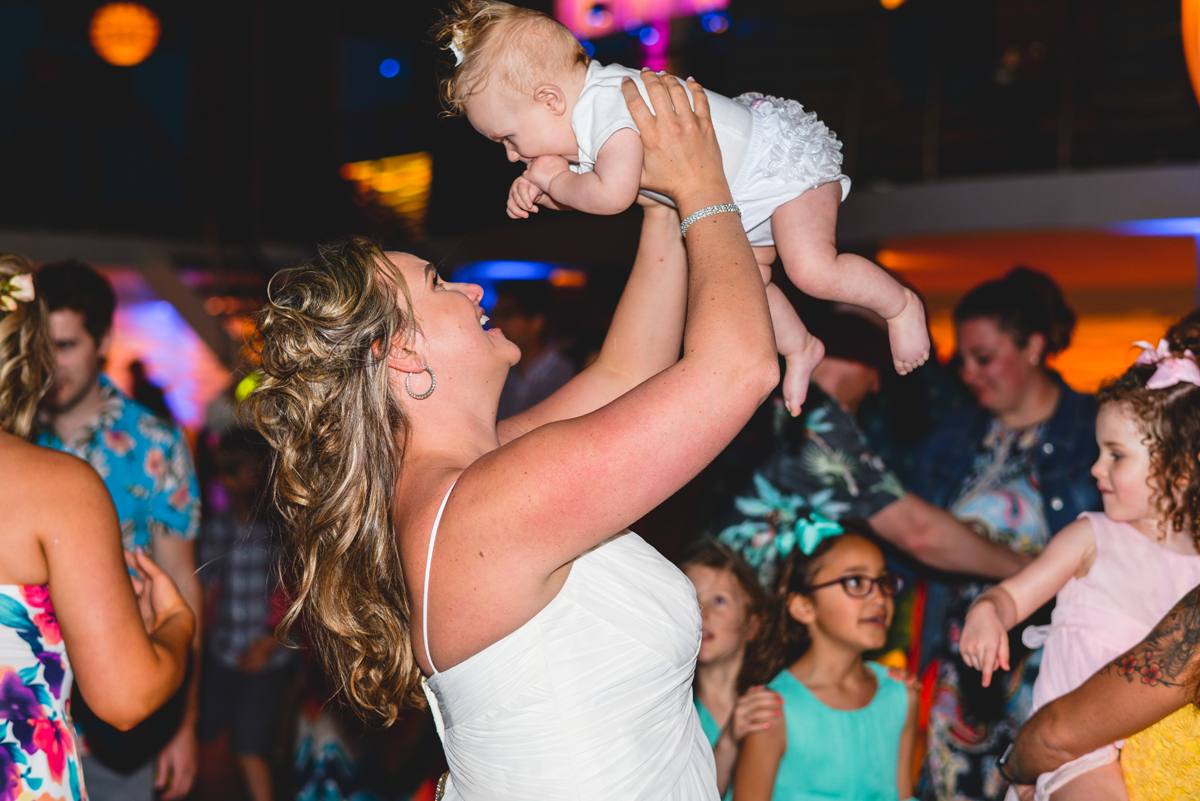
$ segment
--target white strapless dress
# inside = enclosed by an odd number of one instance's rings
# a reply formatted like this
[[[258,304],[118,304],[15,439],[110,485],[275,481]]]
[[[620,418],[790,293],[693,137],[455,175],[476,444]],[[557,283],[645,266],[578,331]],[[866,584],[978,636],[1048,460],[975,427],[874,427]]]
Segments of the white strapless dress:
[[[522,627],[454,667],[434,674],[424,683],[450,767],[444,798],[467,801],[670,801],[718,801],[713,755],[692,702],[692,680],[702,624],[694,588],[684,575],[636,534],[625,532],[577,559],[559,595]]]

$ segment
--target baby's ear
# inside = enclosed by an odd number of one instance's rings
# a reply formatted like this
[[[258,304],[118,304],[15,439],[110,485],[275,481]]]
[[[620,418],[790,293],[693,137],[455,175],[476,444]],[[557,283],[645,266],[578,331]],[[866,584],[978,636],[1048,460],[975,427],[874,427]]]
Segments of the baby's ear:
[[[563,115],[566,111],[566,98],[564,93],[560,86],[553,84],[545,84],[538,87],[535,93],[535,99],[538,104],[543,106],[557,116]]]

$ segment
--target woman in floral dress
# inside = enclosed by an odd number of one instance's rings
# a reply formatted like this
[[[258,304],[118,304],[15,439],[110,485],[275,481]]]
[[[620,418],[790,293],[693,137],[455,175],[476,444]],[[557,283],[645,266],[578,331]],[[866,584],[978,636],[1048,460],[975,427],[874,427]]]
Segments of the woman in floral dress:
[[[0,506],[0,663],[0,801],[81,801],[86,798],[68,706],[74,674],[97,715],[121,728],[130,728],[168,699],[183,679],[195,619],[170,578],[143,554],[124,558],[115,511],[102,481],[83,461],[27,443],[38,402],[52,380],[53,352],[29,264],[18,257],[0,255],[0,481],[6,501]]]

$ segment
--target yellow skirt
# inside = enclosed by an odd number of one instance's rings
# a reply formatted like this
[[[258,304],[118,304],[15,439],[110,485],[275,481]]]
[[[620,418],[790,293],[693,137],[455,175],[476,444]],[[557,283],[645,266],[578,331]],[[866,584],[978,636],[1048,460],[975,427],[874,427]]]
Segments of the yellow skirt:
[[[1200,712],[1195,705],[1189,704],[1172,715],[1128,739],[1121,753],[1121,763],[1131,801],[1160,801],[1195,798],[1200,794]]]

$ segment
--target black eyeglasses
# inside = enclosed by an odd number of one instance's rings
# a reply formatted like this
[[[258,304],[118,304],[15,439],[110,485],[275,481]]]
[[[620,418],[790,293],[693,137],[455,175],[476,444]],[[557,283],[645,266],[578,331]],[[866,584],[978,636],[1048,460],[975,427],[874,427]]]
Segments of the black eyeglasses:
[[[904,581],[901,576],[889,573],[885,573],[878,577],[872,577],[858,574],[848,575],[832,581],[810,587],[811,591],[840,584],[847,595],[853,598],[865,598],[871,595],[874,588],[878,586],[882,594],[888,597],[893,597],[904,589]]]

